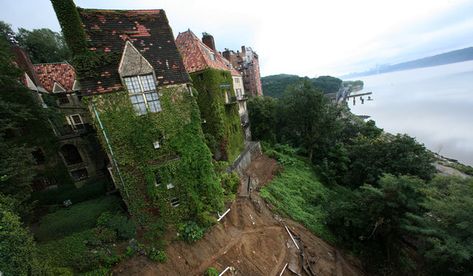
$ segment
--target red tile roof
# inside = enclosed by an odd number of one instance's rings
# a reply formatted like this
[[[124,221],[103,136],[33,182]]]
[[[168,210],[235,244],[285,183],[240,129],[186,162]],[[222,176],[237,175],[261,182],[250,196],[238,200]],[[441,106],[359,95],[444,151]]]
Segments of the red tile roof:
[[[84,9],[78,9],[84,27],[91,51],[103,52],[105,55],[122,56],[126,41],[130,41],[133,45],[153,67],[158,81],[158,85],[165,85],[185,83],[190,82],[190,78],[185,68],[181,57],[175,44],[174,37],[164,10],[106,10]],[[82,92],[86,94],[114,92],[123,88],[118,72],[119,60],[107,64],[103,64],[95,69],[100,78],[81,78]]]
[[[47,63],[45,64],[35,64],[34,66],[35,72],[41,85],[46,91],[51,92],[53,91],[54,83],[56,82],[62,86],[67,92],[72,91],[73,86],[76,78],[76,74],[74,68],[70,64],[66,63]]]
[[[39,81],[36,74],[35,73],[34,67],[26,51],[21,48],[17,46],[12,47],[12,49],[14,56],[14,60],[19,69],[20,69],[26,73],[34,83],[35,85],[39,85]],[[23,77],[22,75],[21,80],[24,85],[27,85],[26,80],[24,76]]]
[[[219,53],[214,51],[202,42],[192,31],[189,30],[179,34],[176,39],[176,44],[183,58],[184,64],[188,72],[191,73],[204,70],[208,68],[211,68],[223,70],[230,71],[233,76],[241,76],[239,72],[233,68],[229,62]],[[215,60],[211,60],[211,56],[212,52],[215,56]]]

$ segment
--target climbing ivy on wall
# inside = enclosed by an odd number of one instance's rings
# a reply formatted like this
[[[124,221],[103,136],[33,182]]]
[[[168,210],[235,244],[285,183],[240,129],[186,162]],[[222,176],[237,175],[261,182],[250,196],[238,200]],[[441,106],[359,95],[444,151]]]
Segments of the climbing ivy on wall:
[[[207,69],[203,71],[191,74],[194,86],[198,90],[198,95],[197,99],[202,118],[206,121],[202,126],[209,148],[211,148],[214,155],[217,159],[234,161],[244,147],[244,137],[239,115],[237,103],[225,104],[225,89],[229,90],[233,96],[233,83],[231,74],[227,71],[212,69]],[[221,85],[230,85],[226,88],[222,88]],[[222,158],[217,158],[220,152]]]
[[[76,55],[83,53],[87,50],[87,44],[85,32],[82,27],[82,25],[77,8],[72,0],[51,0],[54,9],[57,16],[63,32],[66,41],[69,48],[75,56]]]
[[[104,134],[100,129],[99,119],[103,126],[103,130],[107,136],[113,152],[112,158],[117,160],[119,172],[116,167],[114,173],[115,181],[130,212],[137,222],[146,227],[158,219],[166,223],[175,223],[190,219],[197,220],[202,226],[208,226],[214,219],[215,213],[223,207],[223,192],[211,160],[211,154],[204,141],[198,108],[194,98],[189,92],[185,86],[175,86],[159,89],[162,111],[157,113],[150,113],[140,116],[135,114],[127,92],[119,92],[89,97],[86,101],[92,109],[95,107],[99,116],[94,118],[103,147],[110,152]],[[180,206],[176,207],[171,206],[171,202],[174,198],[178,198]],[[153,145],[157,140],[161,148],[155,149]]]

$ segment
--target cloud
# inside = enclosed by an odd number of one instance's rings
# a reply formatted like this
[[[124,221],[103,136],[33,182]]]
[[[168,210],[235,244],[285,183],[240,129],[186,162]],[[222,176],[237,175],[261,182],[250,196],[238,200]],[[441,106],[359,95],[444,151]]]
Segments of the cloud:
[[[290,73],[311,76],[326,74],[340,74],[367,69],[377,64],[398,62],[472,45],[473,30],[472,25],[473,4],[465,0],[392,0],[388,1],[370,0],[337,0],[325,1],[319,0],[265,1],[242,0],[231,3],[223,3],[217,0],[137,0],[133,1],[125,0],[104,1],[88,0],[75,0],[77,5],[85,8],[142,9],[160,8],[165,9],[175,35],[189,28],[198,34],[204,31],[214,34],[218,49],[230,48],[236,50],[242,45],[252,46],[260,56],[262,75],[281,73]],[[16,27],[37,28],[45,27],[60,30],[49,0],[3,0],[0,18],[11,23]]]

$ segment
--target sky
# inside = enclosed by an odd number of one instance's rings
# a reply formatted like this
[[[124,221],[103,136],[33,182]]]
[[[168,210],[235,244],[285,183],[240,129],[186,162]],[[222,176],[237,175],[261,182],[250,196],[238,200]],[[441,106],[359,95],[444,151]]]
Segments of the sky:
[[[252,47],[259,55],[262,76],[283,73],[314,77],[322,75],[338,76],[352,72],[364,71],[377,65],[397,63],[467,47],[473,46],[473,0],[293,0],[289,1],[273,0],[247,0],[231,1],[209,0],[75,0],[76,5],[85,8],[122,9],[164,9],[167,15],[175,36],[180,32],[190,29],[199,36],[206,31],[214,36],[217,48],[222,52],[225,48],[237,50],[243,45]],[[0,0],[0,19],[12,25],[14,29],[21,27],[28,29],[49,28],[55,31],[61,31],[49,0]]]

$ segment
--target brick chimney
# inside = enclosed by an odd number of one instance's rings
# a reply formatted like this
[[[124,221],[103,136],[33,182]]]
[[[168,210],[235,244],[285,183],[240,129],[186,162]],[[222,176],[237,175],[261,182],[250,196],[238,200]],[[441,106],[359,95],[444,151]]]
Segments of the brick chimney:
[[[216,49],[214,40],[213,36],[205,32],[202,35],[202,42],[210,48],[215,52],[217,52]]]

